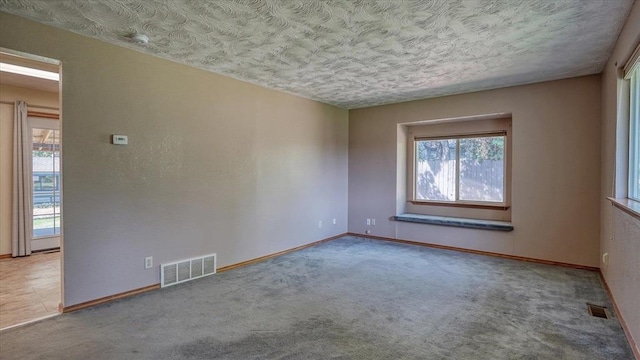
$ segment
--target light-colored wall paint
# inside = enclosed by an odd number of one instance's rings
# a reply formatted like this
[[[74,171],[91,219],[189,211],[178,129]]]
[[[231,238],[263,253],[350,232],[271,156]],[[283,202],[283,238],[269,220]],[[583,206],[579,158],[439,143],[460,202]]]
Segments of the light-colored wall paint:
[[[12,171],[13,117],[14,105],[1,103],[0,106],[0,255],[11,254],[11,226],[12,218],[11,214],[12,202]],[[2,78],[0,75],[0,101],[11,101],[22,100],[34,105],[53,107],[58,107],[58,94],[54,93],[19,87],[4,85],[2,83]]]
[[[44,112],[50,112],[53,110],[44,109],[40,109],[36,106],[41,106],[57,108],[59,103],[59,93],[45,91],[29,88],[2,84],[2,76],[0,76],[0,100],[14,102],[12,101],[21,100],[26,101],[29,105],[33,105],[29,110]],[[12,107],[14,105],[1,104],[3,105]]]
[[[2,13],[0,17],[0,46],[62,61],[62,136],[64,305],[68,306],[160,282],[158,264],[212,252],[218,253],[218,266],[229,265],[347,232],[347,178],[348,112],[342,109],[253,85],[146,55]],[[129,135],[129,146],[114,146],[109,143],[111,134]],[[154,270],[144,270],[144,256],[154,256]]]
[[[596,75],[550,82],[355,110],[350,110],[349,149],[349,231],[362,234],[369,229],[372,235],[410,240],[575,264],[598,266],[600,139],[600,77]],[[513,140],[512,203],[512,222],[515,228],[514,232],[503,232],[435,226],[391,221],[389,217],[396,214],[396,194],[398,141],[397,124],[408,122],[472,116],[498,113],[512,113]],[[365,226],[365,218],[376,218],[376,226]]]
[[[640,301],[640,219],[633,217],[617,208],[613,207],[606,197],[618,197],[627,195],[628,118],[624,116],[624,109],[618,109],[619,102],[617,98],[619,81],[618,68],[622,67],[640,42],[640,2],[636,1],[602,74],[602,143],[601,160],[602,164],[601,177],[601,217],[600,252],[609,254],[609,264],[600,263],[600,268],[636,344],[640,347],[640,312],[638,308]],[[636,347],[636,352],[640,355],[640,349]]]

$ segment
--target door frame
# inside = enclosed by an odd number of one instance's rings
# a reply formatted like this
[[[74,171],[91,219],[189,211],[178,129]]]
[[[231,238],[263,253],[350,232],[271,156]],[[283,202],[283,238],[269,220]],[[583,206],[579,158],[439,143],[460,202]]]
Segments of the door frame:
[[[64,160],[63,141],[64,134],[63,127],[63,88],[62,84],[63,80],[63,64],[61,60],[52,58],[45,56],[27,52],[20,51],[0,46],[0,52],[15,56],[26,58],[34,61],[56,65],[59,74],[58,89],[58,96],[57,107],[59,127],[60,141],[60,217],[60,293],[59,313],[64,310],[65,288],[65,259],[64,230],[64,204],[62,196],[63,188],[63,164]],[[47,109],[45,106],[40,108]]]

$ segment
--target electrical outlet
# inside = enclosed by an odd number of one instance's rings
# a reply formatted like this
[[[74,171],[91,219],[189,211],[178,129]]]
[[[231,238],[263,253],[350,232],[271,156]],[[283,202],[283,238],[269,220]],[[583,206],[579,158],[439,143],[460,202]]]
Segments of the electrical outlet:
[[[318,221],[318,228],[322,228],[322,221],[320,221],[322,220]]]
[[[366,230],[365,232],[366,234],[370,234],[372,232],[370,230]]]
[[[602,261],[604,265],[608,265],[609,263],[609,255],[608,253],[604,253],[602,257]]]
[[[369,226],[371,225],[371,219],[367,218],[366,221],[366,225]]]
[[[337,222],[336,218],[333,218],[333,223],[334,225],[338,223]]]
[[[145,257],[145,269],[149,269],[153,267],[153,257],[149,256],[151,257]]]

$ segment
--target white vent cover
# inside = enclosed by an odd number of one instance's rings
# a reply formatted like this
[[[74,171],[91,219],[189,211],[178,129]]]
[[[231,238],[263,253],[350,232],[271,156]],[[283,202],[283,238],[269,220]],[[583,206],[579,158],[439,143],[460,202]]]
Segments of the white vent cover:
[[[216,273],[216,254],[211,254],[203,256],[179,261],[161,265],[161,287],[166,287],[198,278],[214,274]]]

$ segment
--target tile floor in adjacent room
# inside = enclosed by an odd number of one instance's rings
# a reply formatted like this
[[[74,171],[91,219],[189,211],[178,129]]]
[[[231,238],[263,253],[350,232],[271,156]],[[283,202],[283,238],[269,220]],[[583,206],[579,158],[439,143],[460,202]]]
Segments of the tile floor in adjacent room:
[[[60,251],[45,253],[36,253],[26,257],[18,258],[0,259],[0,329],[19,324],[47,316],[57,314],[61,296],[60,273]]]

